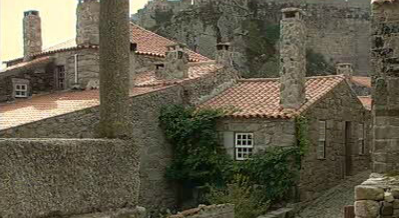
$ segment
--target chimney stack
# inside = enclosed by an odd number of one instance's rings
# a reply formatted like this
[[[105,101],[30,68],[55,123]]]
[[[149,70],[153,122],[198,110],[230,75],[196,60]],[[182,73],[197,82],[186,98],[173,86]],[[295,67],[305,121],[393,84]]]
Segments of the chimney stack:
[[[79,0],[76,13],[77,17],[76,32],[76,45],[99,45],[99,27],[100,5],[99,0]]]
[[[24,48],[24,54],[25,60],[29,59],[29,56],[36,53],[40,53],[42,50],[42,42],[41,23],[41,19],[39,15],[39,12],[34,10],[30,10],[32,11],[28,11],[24,12],[23,25]]]
[[[287,8],[282,10],[281,30],[280,49],[280,81],[281,85],[280,90],[280,105],[285,109],[289,109],[294,110],[299,109],[306,99],[305,88],[306,78],[306,34],[305,25],[303,19],[303,12],[297,8]]]
[[[350,63],[338,63],[336,69],[337,71],[337,75],[343,75],[347,78],[351,78],[353,75],[354,70],[353,69],[353,65]]]
[[[232,50],[231,52],[232,47],[230,43],[218,43],[216,49],[216,63],[223,65],[227,67],[233,67]]]
[[[167,45],[167,49],[165,61],[163,67],[161,63],[156,64],[156,71],[157,77],[159,77],[163,79],[181,79],[188,78],[188,72],[189,68],[188,63],[189,61],[189,57],[185,49],[186,46],[182,44],[173,44],[168,46]]]

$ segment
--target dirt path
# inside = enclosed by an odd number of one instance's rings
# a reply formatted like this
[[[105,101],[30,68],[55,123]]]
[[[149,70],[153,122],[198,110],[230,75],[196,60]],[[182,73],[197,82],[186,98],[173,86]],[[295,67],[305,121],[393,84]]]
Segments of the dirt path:
[[[333,188],[327,191],[320,197],[307,205],[297,216],[297,218],[343,218],[343,207],[346,205],[353,205],[354,201],[354,187],[360,184],[369,178],[370,172],[364,172],[357,175],[348,178],[340,184]]]

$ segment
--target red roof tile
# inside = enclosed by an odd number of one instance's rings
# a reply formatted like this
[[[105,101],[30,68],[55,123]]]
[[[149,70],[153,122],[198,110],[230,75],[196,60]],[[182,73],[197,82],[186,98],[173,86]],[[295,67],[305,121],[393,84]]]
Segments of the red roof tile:
[[[160,80],[156,78],[155,73],[154,71],[150,71],[137,74],[134,84],[139,87],[153,86],[160,85],[168,85],[178,83],[183,81],[196,79],[214,72],[224,67],[221,65],[216,64],[213,62],[201,62],[203,63],[198,63],[188,64],[190,65],[188,74],[189,76],[188,78],[181,80]]]
[[[167,46],[177,43],[172,41],[157,34],[147,30],[134,24],[131,24],[131,42],[137,43],[137,51],[139,54],[152,55],[164,57],[167,50]],[[188,52],[191,60],[196,61],[209,61],[210,59],[206,57],[194,52],[190,50]]]
[[[99,95],[98,90],[89,90],[91,91],[66,92],[50,94],[39,96],[35,96],[30,99],[23,99],[8,103],[0,104],[0,130],[6,129],[37,121],[65,114],[92,107],[99,105]],[[189,78],[181,80],[166,81],[156,80],[154,71],[137,74],[135,82],[136,87],[131,91],[131,96],[135,96],[147,93],[167,87],[171,85],[180,83],[191,80],[197,79],[212,74],[223,67],[212,62],[203,62],[201,63],[191,63],[189,70]]]
[[[25,68],[38,65],[39,64],[43,64],[50,63],[53,59],[53,58],[46,56],[47,57],[43,57],[35,59],[30,61],[24,62],[19,63],[10,67],[8,67],[0,71],[0,76],[3,73],[18,69],[23,68]]]
[[[292,118],[303,112],[319,99],[325,95],[340,83],[345,81],[345,77],[340,75],[334,76],[313,77],[307,78],[306,87],[306,93],[307,101],[298,111],[287,111],[283,110],[279,103],[280,99],[280,84],[279,79],[253,79],[239,80],[237,84],[226,90],[219,95],[211,99],[199,106],[201,108],[223,109],[227,112],[226,116],[245,118]]]
[[[362,86],[366,87],[371,88],[371,78],[369,77],[356,76],[352,76],[350,79],[351,82],[360,86]]]
[[[30,99],[25,99],[10,103],[0,104],[0,130],[2,130],[45,119],[69,113],[97,106],[99,105],[99,90],[90,90],[88,91],[81,91],[57,93],[39,96],[35,96]],[[131,90],[131,96],[136,96],[164,88],[166,87],[138,87]]]
[[[131,23],[131,39],[130,39],[132,43],[137,43],[137,54],[142,55],[154,56],[159,57],[165,57],[166,47],[173,44],[177,43],[157,34]],[[75,39],[71,39],[66,41],[49,47],[43,50],[42,52],[32,55],[34,57],[46,55],[79,49],[83,49],[88,48],[98,49],[98,45],[91,45],[77,46]],[[194,52],[188,49],[189,59],[193,62],[210,61],[211,59]],[[14,60],[10,60],[9,62],[13,61],[22,60],[22,57]]]
[[[365,109],[371,111],[372,105],[372,100],[371,96],[358,96],[359,99],[362,103]]]

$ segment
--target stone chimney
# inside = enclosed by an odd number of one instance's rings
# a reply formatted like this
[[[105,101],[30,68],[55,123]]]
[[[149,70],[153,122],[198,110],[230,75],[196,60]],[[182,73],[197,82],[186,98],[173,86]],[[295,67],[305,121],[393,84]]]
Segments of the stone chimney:
[[[371,42],[372,90],[373,137],[372,148],[373,172],[381,173],[396,172],[399,168],[399,140],[398,136],[399,122],[394,122],[399,120],[399,95],[398,91],[399,87],[399,0],[373,0],[371,6]]]
[[[167,47],[167,49],[166,56],[164,64],[160,63],[156,63],[156,74],[158,78],[167,79],[181,79],[188,78],[188,74],[189,66],[188,67],[189,57],[185,48],[187,46],[180,44],[173,44]]]
[[[23,25],[24,50],[24,55],[25,59],[29,59],[29,56],[36,53],[40,53],[42,50],[42,42],[41,23],[41,19],[38,11],[30,10],[32,11],[28,11],[24,12]]]
[[[216,47],[216,55],[215,60],[216,58],[216,63],[223,65],[227,67],[233,67],[232,51],[232,47],[230,43],[218,43]]]
[[[100,8],[100,4],[98,0],[79,0],[76,13],[77,18],[76,31],[76,45],[87,45],[91,44],[98,45],[99,43],[99,24]]]
[[[352,77],[354,72],[353,67],[354,66],[350,63],[338,63],[336,68],[337,72],[337,75],[343,75],[347,78],[351,78]]]
[[[303,19],[303,14],[301,10],[296,8],[287,8],[282,10],[281,30],[280,49],[280,81],[281,85],[280,90],[280,105],[285,109],[297,110],[305,102],[306,98],[305,92],[306,74],[306,34],[305,25]]]

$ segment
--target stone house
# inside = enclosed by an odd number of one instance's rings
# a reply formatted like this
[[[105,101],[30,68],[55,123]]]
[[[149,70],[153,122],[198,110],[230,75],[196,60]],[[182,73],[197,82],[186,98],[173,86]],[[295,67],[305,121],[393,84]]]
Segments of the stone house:
[[[0,72],[0,138],[95,138],[95,127],[99,120],[99,102],[98,79],[99,69],[98,30],[99,2],[95,0],[84,0],[79,3],[77,9],[77,37],[42,50],[41,44],[41,32],[39,11],[30,11],[25,14],[24,21],[25,25],[24,36],[25,51],[24,56],[7,62],[7,68]],[[189,50],[185,47],[131,23],[131,86],[129,115],[133,122],[132,138],[140,148],[141,159],[140,176],[141,183],[140,204],[150,210],[174,206],[176,198],[173,184],[168,183],[164,178],[165,170],[172,158],[172,148],[167,142],[159,125],[158,117],[163,106],[175,104],[195,104],[202,99],[208,98],[233,83],[238,77],[238,73],[221,64],[221,58],[215,61]],[[219,54],[226,58],[225,51],[221,50]]]
[[[306,78],[305,41],[306,34],[301,12],[297,9],[284,9],[281,23],[280,58],[280,79],[239,79],[235,84],[214,97],[202,103],[199,107],[204,108],[223,109],[226,113],[218,125],[221,141],[230,155],[238,161],[247,159],[253,154],[273,146],[289,147],[297,145],[296,129],[297,125],[295,118],[302,116],[308,118],[308,133],[310,145],[305,156],[302,161],[302,169],[300,173],[299,192],[301,200],[309,200],[318,196],[322,191],[332,187],[347,176],[369,169],[370,161],[369,145],[368,141],[370,129],[370,111],[366,109],[367,101],[359,99],[351,86],[363,86],[350,81],[355,77],[347,78],[348,64],[337,68],[339,75],[312,77]]]
[[[172,156],[171,146],[167,142],[159,125],[158,117],[163,106],[177,104],[222,107],[232,105],[241,110],[233,112],[221,121],[220,129],[228,152],[238,159],[242,159],[256,151],[269,146],[292,146],[296,143],[294,118],[300,114],[310,118],[309,132],[312,142],[312,146],[303,162],[303,168],[300,188],[302,199],[314,198],[318,192],[335,184],[346,175],[368,168],[369,155],[366,140],[368,129],[364,126],[368,121],[367,111],[353,92],[344,76],[333,76],[305,78],[305,56],[304,41],[305,28],[301,20],[301,13],[297,10],[288,9],[284,12],[282,42],[282,71],[281,80],[275,79],[241,80],[237,72],[231,68],[234,53],[230,51],[228,44],[218,44],[215,61],[189,50],[185,47],[131,23],[131,68],[130,117],[135,125],[131,136],[140,148],[141,158],[140,177],[141,183],[140,204],[150,209],[174,206],[176,198],[173,184],[168,183],[164,177],[166,166],[170,163]],[[46,49],[42,49],[40,19],[38,11],[25,12],[24,23],[24,57],[7,62],[7,68],[0,72],[0,138],[95,138],[95,125],[99,121],[98,64],[98,27],[99,5],[98,0],[84,0],[79,3],[77,10],[77,37]],[[242,147],[235,147],[239,136]]]

